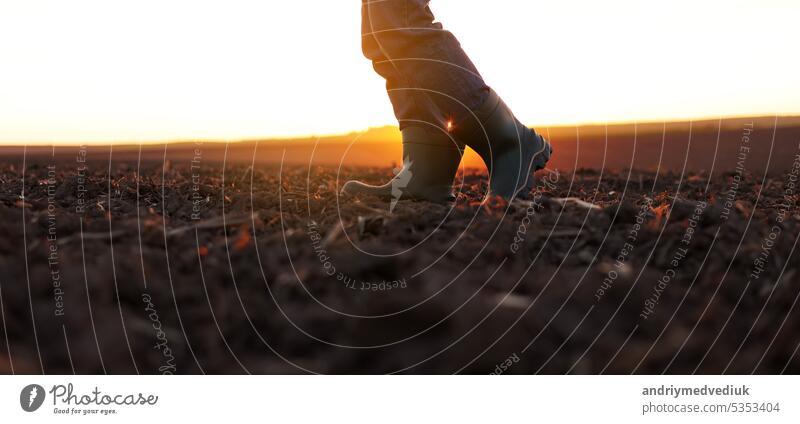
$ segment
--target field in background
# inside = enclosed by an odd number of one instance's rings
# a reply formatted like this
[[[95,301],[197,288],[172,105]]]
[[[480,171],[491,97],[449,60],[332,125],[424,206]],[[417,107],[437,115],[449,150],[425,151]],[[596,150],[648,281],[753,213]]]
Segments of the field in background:
[[[749,147],[744,168],[756,173],[768,170],[773,173],[782,173],[790,167],[793,157],[782,153],[795,150],[800,142],[800,117],[780,117],[775,128],[775,117],[758,117],[709,121],[610,125],[596,126],[537,128],[553,142],[556,153],[548,167],[561,170],[586,169],[624,170],[629,169],[669,172],[702,171],[726,172],[735,170],[742,147]],[[401,162],[402,149],[399,132],[392,126],[347,135],[279,140],[248,141],[225,143],[204,142],[199,147],[195,142],[115,146],[112,152],[108,146],[90,146],[84,149],[89,159],[107,161],[109,157],[122,161],[136,161],[140,157],[145,160],[167,160],[176,165],[184,164],[195,156],[194,149],[201,147],[205,163],[221,162],[271,164],[279,163],[298,164],[388,167]],[[39,145],[27,147],[28,161],[50,160],[52,147]],[[20,147],[0,147],[0,159],[20,161],[24,150]],[[482,168],[484,163],[472,152],[468,152],[463,163],[466,168]],[[69,157],[80,148],[58,146],[56,150],[59,157]]]

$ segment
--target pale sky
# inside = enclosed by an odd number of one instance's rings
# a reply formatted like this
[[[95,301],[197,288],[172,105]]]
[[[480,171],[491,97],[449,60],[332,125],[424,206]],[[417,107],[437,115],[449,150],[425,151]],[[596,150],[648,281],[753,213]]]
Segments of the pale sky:
[[[338,133],[395,123],[381,80],[360,53],[360,2],[356,0],[217,0],[0,0],[0,142],[83,142],[194,139],[236,139]],[[521,119],[532,126],[614,121],[677,119],[739,115],[800,114],[800,24],[800,0],[676,0],[664,2],[609,0],[433,0],[431,6],[440,21],[456,34],[488,82],[505,98]]]

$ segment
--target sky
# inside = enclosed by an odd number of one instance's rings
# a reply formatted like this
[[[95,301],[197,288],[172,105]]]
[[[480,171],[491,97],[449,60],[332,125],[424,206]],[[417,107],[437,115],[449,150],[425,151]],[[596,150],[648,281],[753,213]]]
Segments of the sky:
[[[227,140],[335,134],[395,123],[382,80],[360,52],[360,2],[353,0],[235,0],[217,1],[195,0],[0,0],[0,143],[136,142],[199,139]],[[800,114],[800,55],[796,54],[800,31],[800,0],[674,0],[669,2],[573,0],[432,0],[431,8],[446,28],[454,32],[487,81],[526,124],[539,126],[630,121],[653,121],[747,115]]]

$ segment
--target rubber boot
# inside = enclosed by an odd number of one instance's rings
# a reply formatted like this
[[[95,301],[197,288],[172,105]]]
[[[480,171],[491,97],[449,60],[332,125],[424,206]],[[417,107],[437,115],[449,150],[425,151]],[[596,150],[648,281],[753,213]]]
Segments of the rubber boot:
[[[402,130],[403,146],[403,166],[392,180],[384,185],[376,186],[366,184],[359,181],[349,181],[343,187],[342,194],[347,195],[366,194],[392,199],[392,208],[400,200],[423,200],[440,203],[444,203],[455,199],[452,188],[454,179],[463,155],[464,148],[455,141],[449,134],[435,128],[409,127]]]
[[[475,116],[458,123],[452,130],[457,140],[469,146],[481,156],[488,168],[490,176],[490,195],[500,196],[509,201],[518,196],[521,192],[532,189],[534,182],[533,173],[545,167],[552,154],[552,147],[546,139],[521,123],[513,114],[510,109],[491,88],[488,98],[480,108],[474,112]]]

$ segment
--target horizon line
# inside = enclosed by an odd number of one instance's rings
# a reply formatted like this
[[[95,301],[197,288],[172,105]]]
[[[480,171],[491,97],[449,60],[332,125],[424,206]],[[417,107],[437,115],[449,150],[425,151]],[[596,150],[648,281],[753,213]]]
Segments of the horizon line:
[[[228,139],[220,137],[214,138],[175,138],[153,139],[135,141],[131,140],[124,140],[112,141],[108,140],[96,141],[89,141],[71,140],[55,142],[51,140],[40,140],[24,142],[14,141],[0,141],[0,148],[19,147],[44,147],[57,146],[61,147],[98,146],[127,146],[177,144],[208,143],[220,144],[227,143],[301,141],[317,139],[337,138],[357,134],[367,134],[372,131],[391,129],[397,129],[397,125],[389,124],[350,131],[324,134],[309,134],[278,136],[245,137]],[[597,127],[613,127],[633,125],[638,126],[646,126],[693,123],[698,124],[723,121],[744,120],[762,121],[769,119],[789,119],[796,122],[787,122],[778,126],[791,125],[800,125],[800,114],[776,114],[772,115],[733,115],[718,117],[681,118],[662,120],[644,120],[590,121],[579,123],[548,125],[537,125],[533,128],[559,129]]]

